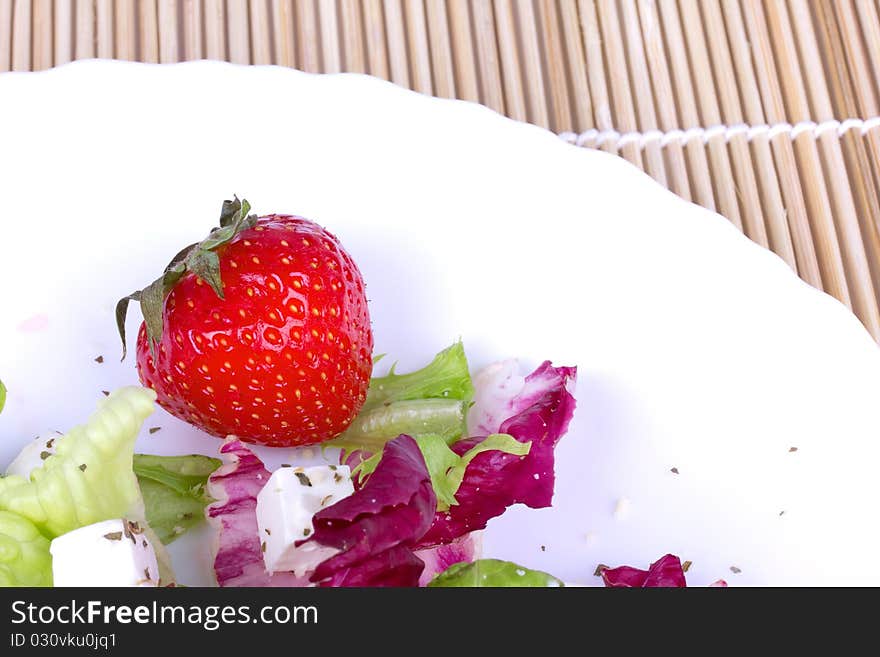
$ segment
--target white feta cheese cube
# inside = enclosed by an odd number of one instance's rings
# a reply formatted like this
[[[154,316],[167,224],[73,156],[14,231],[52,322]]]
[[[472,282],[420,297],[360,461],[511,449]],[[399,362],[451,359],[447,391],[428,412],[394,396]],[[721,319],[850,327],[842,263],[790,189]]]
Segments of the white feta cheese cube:
[[[17,456],[9,465],[6,470],[6,475],[18,475],[28,479],[32,470],[42,466],[44,460],[56,452],[55,442],[61,438],[61,434],[50,432],[36,438],[25,445]]]
[[[335,549],[313,543],[295,547],[295,542],[308,538],[314,530],[312,519],[317,512],[352,494],[354,490],[349,466],[322,465],[304,468],[282,467],[274,472],[257,497],[256,515],[266,568],[269,572],[289,571],[300,577],[313,571],[320,563],[336,553]]]
[[[138,524],[124,519],[111,519],[76,529],[53,539],[50,545],[54,587],[111,587],[158,586],[159,572],[155,551]]]

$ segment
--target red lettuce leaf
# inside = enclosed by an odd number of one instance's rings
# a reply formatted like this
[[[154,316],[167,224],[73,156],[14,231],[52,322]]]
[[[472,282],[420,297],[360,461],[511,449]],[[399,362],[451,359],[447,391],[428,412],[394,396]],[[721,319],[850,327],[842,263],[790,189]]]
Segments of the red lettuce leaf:
[[[356,586],[367,585],[416,586],[424,565],[410,550],[430,527],[436,508],[436,497],[424,459],[416,442],[409,436],[401,435],[385,444],[380,463],[366,482],[350,496],[320,511],[313,518],[314,532],[310,538],[296,544],[301,545],[311,541],[340,550],[337,554],[319,564],[310,579],[321,584]]]
[[[338,570],[328,579],[319,584],[323,587],[415,587],[420,581],[420,576],[426,564],[409,548],[400,544],[362,561],[351,567]]]
[[[445,571],[451,566],[458,563],[470,563],[476,560],[481,555],[481,532],[472,532],[455,540],[450,543],[420,550],[415,553],[425,564],[424,569],[419,579],[419,586],[426,586],[437,575]]]
[[[605,568],[600,572],[606,587],[615,588],[681,587],[687,587],[686,580],[679,557],[668,553],[652,564],[648,570],[642,570],[628,566],[622,566],[615,568]]]
[[[271,476],[260,459],[238,440],[230,439],[221,446],[220,453],[226,457],[227,463],[215,471],[208,479],[207,493],[217,501],[208,506],[205,511],[207,519],[218,531],[214,565],[215,574],[219,586],[287,587],[308,586],[308,579],[296,577],[289,573],[269,574],[265,569],[256,516],[256,496]]]
[[[576,379],[576,367],[554,367],[546,360],[536,371],[526,377],[524,391],[509,404],[511,408],[517,409],[517,413],[501,422],[498,432],[509,434],[521,442],[531,442],[530,452],[523,457],[498,451],[488,451],[478,455],[468,466],[462,483],[456,494],[457,504],[445,512],[437,513],[429,530],[419,543],[420,548],[448,543],[472,531],[483,529],[490,519],[500,515],[510,506],[521,503],[533,508],[550,507],[554,489],[554,448],[566,431],[577,403],[570,391]],[[483,441],[485,437],[462,439],[451,447],[459,455]]]

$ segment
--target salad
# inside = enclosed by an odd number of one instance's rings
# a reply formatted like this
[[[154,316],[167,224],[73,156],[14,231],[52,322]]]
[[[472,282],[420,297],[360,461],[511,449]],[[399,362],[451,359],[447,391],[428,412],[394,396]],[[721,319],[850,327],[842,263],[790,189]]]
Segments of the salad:
[[[454,342],[416,372],[378,374],[364,281],[354,261],[333,235],[307,219],[288,215],[251,216],[249,203],[236,199],[224,202],[219,225],[205,239],[180,251],[156,280],[118,302],[116,316],[125,358],[125,322],[131,301],[139,304],[144,320],[137,335],[136,366],[142,386],[126,386],[103,397],[90,419],[65,433],[43,434],[22,449],[0,478],[0,586],[173,586],[178,581],[165,546],[206,520],[213,530],[210,551],[218,586],[563,586],[557,577],[516,564],[482,557],[480,536],[489,521],[519,503],[535,509],[550,506],[554,491],[554,450],[574,415],[576,368],[546,362],[524,377],[513,360],[494,363],[472,377],[462,342]],[[157,406],[218,439],[217,454],[172,457],[134,453],[136,437]],[[606,586],[685,586],[685,564],[668,554],[644,571],[626,566],[596,570]],[[324,465],[285,464],[271,472],[251,447],[321,446]],[[0,382],[0,412],[7,390]]]

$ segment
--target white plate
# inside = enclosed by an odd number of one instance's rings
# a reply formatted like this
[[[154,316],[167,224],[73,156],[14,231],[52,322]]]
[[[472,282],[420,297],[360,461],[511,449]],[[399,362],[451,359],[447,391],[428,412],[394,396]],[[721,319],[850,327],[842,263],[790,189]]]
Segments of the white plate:
[[[373,79],[349,75],[316,77],[284,69],[197,63],[167,67],[88,61],[45,73],[0,75],[0,184],[4,193],[0,251],[0,375],[10,388],[7,409],[0,418],[0,462],[8,462],[27,439],[46,429],[63,429],[86,418],[102,390],[137,381],[133,359],[121,364],[112,313],[114,300],[153,279],[177,248],[202,237],[231,193],[248,198],[258,212],[292,212],[311,217],[337,234],[359,263],[367,282],[377,350],[399,359],[401,370],[417,366],[461,335],[473,366],[516,355],[528,370],[545,358],[579,366],[578,409],[569,434],[557,449],[557,494],[551,510],[512,509],[489,525],[484,551],[590,585],[596,563],[644,566],[669,551],[693,562],[688,581],[701,586],[723,577],[733,584],[880,584],[876,473],[880,463],[880,351],[846,308],[800,282],[779,259],[749,242],[719,216],[680,200],[619,158],[568,146],[546,131],[512,122],[476,105],[430,99]],[[146,423],[163,431],[140,437],[139,450],[161,453],[216,452],[217,442],[159,411]],[[205,532],[174,544],[177,569],[183,583],[209,582]],[[128,326],[132,335],[140,318],[134,311]]]

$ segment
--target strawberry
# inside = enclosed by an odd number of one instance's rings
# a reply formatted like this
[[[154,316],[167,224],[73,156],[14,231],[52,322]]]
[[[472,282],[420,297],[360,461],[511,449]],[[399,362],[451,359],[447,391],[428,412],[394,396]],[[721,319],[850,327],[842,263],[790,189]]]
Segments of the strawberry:
[[[301,446],[335,438],[347,428],[365,401],[372,365],[372,335],[363,281],[357,266],[335,237],[308,219],[288,215],[248,216],[248,202],[225,201],[220,224],[205,240],[180,252],[159,279],[143,290],[121,299],[117,307],[117,322],[125,349],[124,322],[129,300],[139,300],[144,317],[137,339],[137,366],[142,383],[156,391],[159,404],[170,413],[217,437],[233,434],[247,442],[275,446]]]

